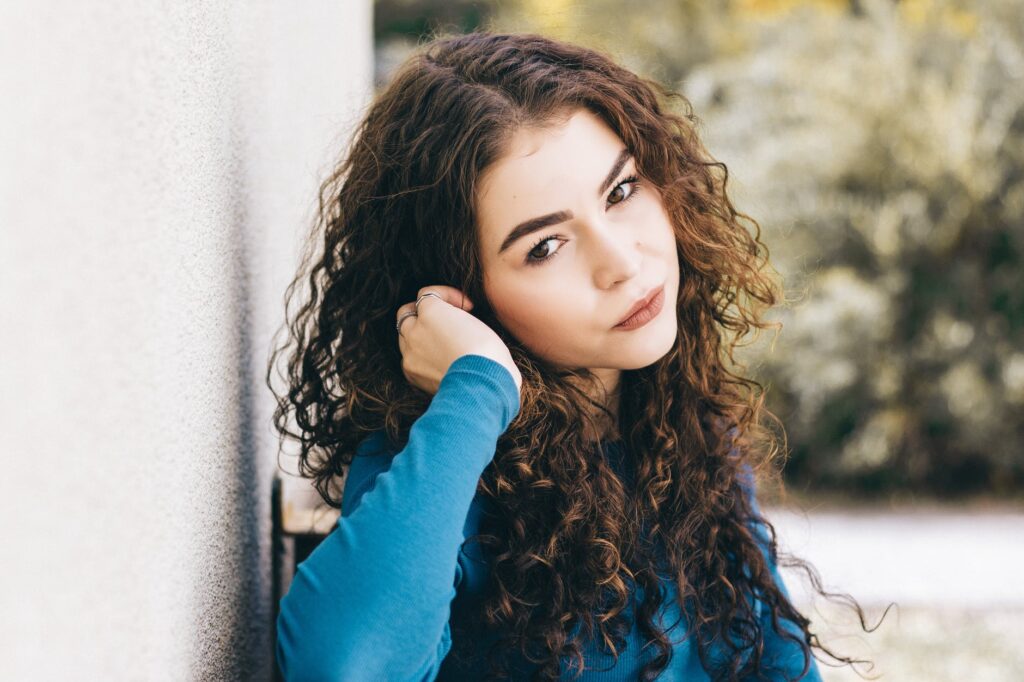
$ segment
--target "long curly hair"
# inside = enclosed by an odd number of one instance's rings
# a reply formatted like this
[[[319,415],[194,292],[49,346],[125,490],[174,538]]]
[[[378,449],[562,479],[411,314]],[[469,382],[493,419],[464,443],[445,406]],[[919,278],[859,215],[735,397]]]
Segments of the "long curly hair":
[[[277,396],[274,424],[281,437],[299,442],[299,474],[311,479],[326,504],[341,509],[340,483],[361,440],[382,429],[395,448],[405,447],[410,428],[429,406],[431,396],[406,382],[395,330],[396,309],[428,284],[448,283],[463,290],[476,305],[473,312],[504,340],[522,373],[521,406],[477,485],[492,510],[475,539],[491,554],[491,578],[480,621],[505,633],[490,652],[491,673],[500,678],[514,649],[537,666],[534,679],[558,679],[564,658],[583,671],[582,633],[607,645],[617,659],[631,626],[624,611],[633,584],[646,594],[635,613],[637,629],[657,654],[641,671],[650,680],[668,665],[673,652],[667,634],[654,624],[667,578],[674,581],[703,665],[719,681],[765,674],[763,626],[749,597],[757,594],[778,634],[801,645],[807,672],[813,646],[848,664],[862,661],[837,656],[823,645],[772,578],[769,560],[803,568],[818,592],[829,597],[812,566],[777,549],[774,528],[760,514],[745,485],[745,474],[781,488],[779,442],[767,424],[761,383],[743,377],[733,350],[747,334],[782,325],[762,320],[761,311],[781,301],[757,222],[736,211],[726,194],[727,167],[712,159],[697,136],[700,122],[685,97],[626,69],[599,51],[533,34],[478,33],[438,36],[418,47],[377,94],[335,169],[320,187],[319,212],[298,273],[285,292],[288,341],[274,349],[267,372],[268,387],[280,355],[287,352],[287,393]],[[618,433],[635,466],[635,485],[627,486],[584,436],[603,407],[587,396],[597,378],[586,368],[555,367],[523,347],[497,320],[484,295],[474,199],[482,173],[506,153],[510,139],[520,127],[548,125],[583,107],[601,118],[627,145],[644,180],[659,188],[675,229],[681,282],[675,306],[680,333],[672,350],[648,367],[622,372]],[[713,657],[710,641],[726,643],[726,656]],[[795,624],[802,637],[784,629],[782,620]]]

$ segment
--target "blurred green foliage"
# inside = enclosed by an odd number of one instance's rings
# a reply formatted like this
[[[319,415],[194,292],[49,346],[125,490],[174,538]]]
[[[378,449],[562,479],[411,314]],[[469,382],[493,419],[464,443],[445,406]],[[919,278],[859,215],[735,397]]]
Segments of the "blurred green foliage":
[[[634,70],[679,89],[693,102],[709,150],[729,166],[729,191],[738,209],[757,220],[787,289],[787,303],[772,313],[784,326],[772,345],[753,344],[745,355],[756,377],[768,386],[768,407],[782,419],[788,440],[787,479],[823,490],[834,488],[862,494],[922,493],[949,496],[978,493],[1018,496],[1024,485],[1024,5],[1012,0],[858,0],[564,1],[520,0],[501,3],[400,3],[426,11],[418,25],[534,31],[604,49]],[[430,4],[447,5],[445,22],[430,24]],[[380,44],[396,36],[382,16],[377,22]],[[414,41],[423,33],[419,27],[405,38]]]

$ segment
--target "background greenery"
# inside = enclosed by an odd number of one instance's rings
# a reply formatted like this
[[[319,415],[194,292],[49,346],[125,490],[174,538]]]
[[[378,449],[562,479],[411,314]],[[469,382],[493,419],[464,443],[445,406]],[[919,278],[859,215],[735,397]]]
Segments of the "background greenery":
[[[382,85],[394,64],[430,30],[525,30],[581,42],[607,51],[634,70],[678,89],[693,102],[709,150],[729,166],[730,192],[738,208],[760,222],[774,265],[784,277],[788,303],[772,312],[784,327],[745,350],[751,373],[768,387],[768,407],[782,419],[788,441],[787,480],[794,488],[862,496],[1021,497],[1024,480],[1024,112],[1024,6],[1009,0],[857,0],[646,0],[453,2],[385,0],[376,2],[377,80]]]

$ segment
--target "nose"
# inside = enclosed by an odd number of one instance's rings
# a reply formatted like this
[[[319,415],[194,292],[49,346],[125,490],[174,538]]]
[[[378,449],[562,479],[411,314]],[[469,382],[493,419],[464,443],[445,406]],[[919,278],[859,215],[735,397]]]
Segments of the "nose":
[[[603,290],[621,281],[627,281],[635,276],[640,271],[643,261],[640,242],[635,231],[628,225],[599,218],[591,221],[591,229],[587,231],[588,253],[592,267],[595,285]]]

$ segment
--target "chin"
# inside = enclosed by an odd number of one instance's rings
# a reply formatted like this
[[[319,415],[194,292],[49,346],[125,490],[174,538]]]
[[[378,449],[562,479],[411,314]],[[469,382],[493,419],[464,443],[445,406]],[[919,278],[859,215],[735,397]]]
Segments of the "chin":
[[[617,364],[621,370],[638,369],[652,365],[670,353],[676,343],[678,331],[677,327],[673,322],[670,327],[665,321],[659,319],[652,322],[645,327],[629,332],[631,341],[629,350],[624,350]],[[650,332],[645,338],[640,338],[642,332]]]

